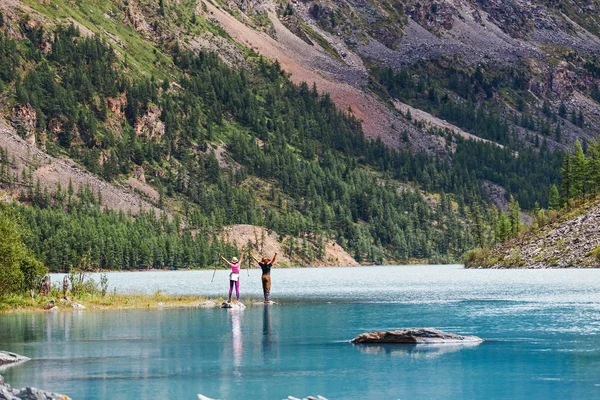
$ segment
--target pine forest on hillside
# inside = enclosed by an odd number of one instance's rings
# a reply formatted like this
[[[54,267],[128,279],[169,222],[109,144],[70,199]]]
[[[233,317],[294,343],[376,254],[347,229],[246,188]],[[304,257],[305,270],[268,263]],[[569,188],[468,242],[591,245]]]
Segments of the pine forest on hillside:
[[[14,171],[8,151],[0,152],[2,187],[17,194],[20,203],[8,206],[28,233],[24,239],[37,258],[54,271],[70,270],[86,255],[101,269],[128,269],[143,265],[183,265],[201,267],[214,264],[216,252],[231,249],[216,236],[224,226],[250,223],[296,239],[289,247],[306,261],[322,257],[317,237],[331,237],[361,263],[404,262],[417,259],[432,262],[452,262],[483,241],[481,225],[498,226],[501,232],[486,241],[494,242],[516,234],[504,222],[517,208],[547,207],[551,184],[557,184],[563,152],[549,149],[545,142],[531,148],[521,146],[501,114],[475,106],[476,97],[507,86],[516,91],[524,90],[523,83],[512,71],[504,71],[509,78],[487,75],[479,68],[469,73],[448,68],[443,78],[420,79],[409,71],[372,70],[376,91],[418,106],[498,144],[461,138],[449,131],[431,128],[431,133],[454,143],[449,156],[391,149],[378,140],[365,140],[360,123],[352,114],[338,109],[327,94],[320,94],[315,86],[293,84],[279,65],[248,51],[244,67],[234,69],[210,51],[192,51],[176,42],[163,43],[160,48],[161,63],[171,65],[169,77],[139,73],[105,41],[95,36],[83,35],[72,23],[55,27],[29,26],[26,18],[17,23],[24,40],[12,39],[7,30],[0,34],[0,91],[10,98],[11,108],[34,111],[36,140],[52,155],[72,158],[108,182],[120,183],[141,166],[161,197],[154,205],[169,212],[170,217],[143,212],[135,217],[104,208],[99,193],[67,193],[66,187],[42,188],[31,177],[31,171]],[[502,186],[512,196],[510,213],[495,208],[483,186],[487,184]],[[550,136],[557,116],[549,112],[547,121],[518,121],[536,126]],[[464,102],[438,93],[439,88],[455,92]],[[24,138],[28,133],[17,123],[18,131]],[[316,242],[307,250],[306,237]]]

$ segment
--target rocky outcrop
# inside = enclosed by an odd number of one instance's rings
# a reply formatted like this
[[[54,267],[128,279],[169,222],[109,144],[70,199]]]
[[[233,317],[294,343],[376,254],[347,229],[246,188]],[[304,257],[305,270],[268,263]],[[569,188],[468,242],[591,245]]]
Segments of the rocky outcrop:
[[[361,353],[369,355],[391,355],[395,357],[400,357],[405,359],[430,360],[442,357],[446,355],[475,348],[481,344],[481,342],[460,342],[456,343],[448,343],[428,345],[401,345],[379,344],[369,344],[356,346]]]
[[[55,307],[56,305],[56,301],[53,298],[44,305],[44,309],[46,310],[49,310]]]
[[[134,128],[135,132],[139,135],[143,135],[152,140],[160,140],[165,132],[165,125],[160,119],[161,111],[159,107],[155,105],[151,105],[146,113],[139,119]]]
[[[21,363],[29,360],[29,358],[15,353],[3,351],[0,351],[0,366],[2,366],[12,364]]]
[[[320,395],[316,395],[318,396],[311,396],[303,397],[302,399],[292,396],[288,396],[287,399],[290,400],[326,400],[328,399]],[[199,400],[216,400],[205,396],[201,394],[198,394],[197,396]]]
[[[24,106],[19,106],[15,107],[14,114],[10,121],[16,126],[20,126],[22,129],[24,135],[24,139],[31,145],[35,145],[35,131],[37,120],[37,111],[30,105],[28,104]]]
[[[318,396],[309,396],[301,398],[299,398],[292,396],[288,396],[287,399],[290,400],[326,400],[328,399],[320,395],[316,395]],[[217,400],[203,395],[202,394],[198,394],[197,396],[198,400]]]
[[[66,296],[59,300],[59,302],[60,306],[69,307],[75,310],[82,310],[87,309],[87,307],[77,302],[72,300],[67,296]],[[56,306],[56,303],[54,299],[52,299],[51,302],[47,303],[45,307],[43,307],[49,311],[53,311],[58,310],[58,306]]]
[[[78,310],[82,310],[87,308],[87,307],[81,304],[76,302],[72,302],[71,305],[72,308]]]
[[[260,305],[265,306],[279,304],[273,301],[256,301],[251,303],[253,304],[251,305],[262,306]]]
[[[10,385],[4,383],[4,379],[0,375],[0,400],[70,400],[70,397],[60,394],[46,391],[32,387],[27,387],[20,389],[11,389]]]
[[[416,329],[395,330],[391,331],[364,333],[359,335],[350,342],[356,344],[420,344],[473,343],[480,343],[484,340],[476,336],[463,336],[451,333],[444,332],[433,328],[420,328]]]

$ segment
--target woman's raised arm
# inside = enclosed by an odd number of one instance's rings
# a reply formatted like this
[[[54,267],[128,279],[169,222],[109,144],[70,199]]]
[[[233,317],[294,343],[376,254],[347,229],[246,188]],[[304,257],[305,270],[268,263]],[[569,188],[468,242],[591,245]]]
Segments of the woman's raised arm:
[[[219,256],[222,260],[228,264],[232,264],[220,254],[219,255]]]

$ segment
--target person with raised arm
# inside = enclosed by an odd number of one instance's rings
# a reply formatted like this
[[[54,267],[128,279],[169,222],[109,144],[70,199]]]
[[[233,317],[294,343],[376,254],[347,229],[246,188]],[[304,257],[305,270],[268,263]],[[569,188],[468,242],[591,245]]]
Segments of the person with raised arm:
[[[261,277],[263,289],[265,303],[268,303],[270,294],[271,286],[271,279],[270,272],[272,267],[276,260],[277,254],[277,251],[271,259],[267,258],[263,258],[259,261],[250,251],[250,255],[254,260],[254,261],[258,263],[262,270],[262,275]]]
[[[236,295],[237,300],[239,303],[240,295],[239,284],[240,272],[240,268],[242,264],[244,256],[244,248],[242,248],[240,258],[234,257],[232,258],[231,262],[226,259],[219,253],[219,257],[225,262],[226,262],[231,269],[230,278],[230,283],[228,303],[231,303],[232,292],[235,285]]]

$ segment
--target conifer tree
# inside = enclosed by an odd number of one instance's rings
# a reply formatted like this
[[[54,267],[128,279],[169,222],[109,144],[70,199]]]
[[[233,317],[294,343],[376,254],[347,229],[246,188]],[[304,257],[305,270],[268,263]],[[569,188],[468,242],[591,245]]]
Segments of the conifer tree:
[[[589,156],[588,163],[588,168],[589,188],[593,194],[597,194],[600,190],[600,139],[591,144],[588,149]]]
[[[521,232],[522,228],[522,223],[521,218],[520,207],[518,201],[511,195],[509,203],[509,212],[510,230],[511,236],[517,236]]]
[[[564,102],[561,102],[559,108],[559,116],[564,119],[566,118],[567,114],[567,110],[565,105]]]
[[[562,198],[561,203],[563,204],[568,203],[573,196],[573,176],[572,159],[570,154],[566,153],[564,158],[563,165],[561,169],[561,194]]]
[[[484,222],[481,213],[480,206],[476,203],[474,203],[471,208],[471,218],[473,226],[473,233],[478,247],[483,248],[485,244],[484,237],[484,229],[485,231]]]
[[[496,236],[500,242],[504,242],[510,237],[511,233],[511,225],[509,219],[504,211],[500,211],[496,228]]]
[[[550,189],[549,198],[549,209],[553,210],[557,210],[560,209],[561,205],[561,201],[558,189],[556,185],[552,185]]]
[[[586,184],[588,180],[587,175],[588,174],[587,161],[580,142],[577,140],[575,144],[575,149],[574,154],[572,158],[572,180],[571,178],[572,196],[575,197],[582,198],[586,193]]]

